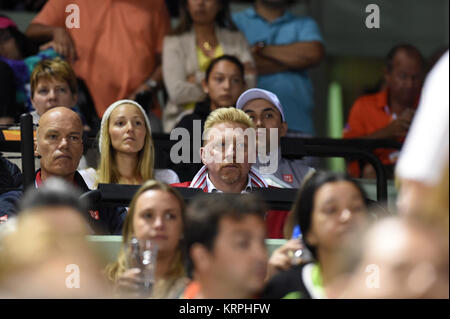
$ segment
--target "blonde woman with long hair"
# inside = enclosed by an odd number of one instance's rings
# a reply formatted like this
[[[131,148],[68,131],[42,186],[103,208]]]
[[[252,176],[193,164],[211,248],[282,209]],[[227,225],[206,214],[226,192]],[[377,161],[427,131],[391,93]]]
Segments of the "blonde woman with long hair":
[[[138,296],[139,291],[140,277],[138,269],[127,269],[126,248],[132,237],[142,240],[150,240],[158,246],[155,276],[155,283],[152,293],[151,298],[168,299],[179,298],[188,282],[183,264],[183,249],[182,245],[185,216],[185,203],[177,191],[169,185],[153,180],[142,185],[133,198],[130,205],[128,214],[124,223],[122,244],[117,261],[107,266],[105,271],[107,279],[113,283],[115,292],[120,296],[126,296],[130,297]]]
[[[97,171],[92,168],[87,169],[80,172],[90,188],[96,188],[99,183],[133,184],[139,185],[150,179],[156,179],[170,184],[179,182],[179,178],[174,171],[167,169],[154,169],[154,147],[151,135],[151,129],[150,122],[143,108],[137,102],[130,100],[119,100],[109,106],[103,115],[98,140],[100,156],[100,162]]]

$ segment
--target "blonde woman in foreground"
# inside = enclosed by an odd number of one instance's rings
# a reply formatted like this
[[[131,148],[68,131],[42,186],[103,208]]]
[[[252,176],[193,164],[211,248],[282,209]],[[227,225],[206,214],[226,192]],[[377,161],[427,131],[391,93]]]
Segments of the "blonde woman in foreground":
[[[122,244],[117,261],[106,267],[106,277],[114,286],[115,293],[120,297],[139,297],[142,280],[139,269],[133,268],[127,269],[126,248],[131,238],[135,237],[139,240],[150,240],[158,246],[155,275],[155,283],[150,298],[171,299],[179,298],[188,282],[184,269],[182,244],[185,215],[185,203],[177,191],[168,185],[157,181],[148,181],[137,191],[130,205],[129,212],[124,223]]]

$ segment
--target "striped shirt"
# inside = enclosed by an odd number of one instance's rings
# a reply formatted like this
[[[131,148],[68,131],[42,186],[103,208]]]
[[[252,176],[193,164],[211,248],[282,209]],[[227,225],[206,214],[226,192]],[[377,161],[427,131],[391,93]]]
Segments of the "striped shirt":
[[[208,170],[206,166],[203,166],[195,176],[189,186],[189,188],[200,188],[207,192],[221,192],[213,184],[210,180],[208,176]],[[248,174],[248,181],[247,185],[241,193],[251,192],[253,188],[264,188],[269,187],[267,183],[261,175],[260,175],[256,169],[251,168]]]

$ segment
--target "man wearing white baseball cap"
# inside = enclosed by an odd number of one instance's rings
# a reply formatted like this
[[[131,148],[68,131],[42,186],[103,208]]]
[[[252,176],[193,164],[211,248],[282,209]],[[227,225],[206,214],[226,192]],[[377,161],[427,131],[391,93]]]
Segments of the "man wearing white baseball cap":
[[[258,139],[258,155],[257,162],[252,166],[263,172],[263,168],[267,165],[261,159],[271,155],[268,153],[278,150],[278,167],[275,173],[269,174],[262,174],[268,184],[273,186],[287,188],[299,188],[306,175],[315,170],[306,165],[304,160],[290,160],[281,157],[280,138],[286,135],[288,128],[281,103],[276,95],[269,91],[257,88],[253,88],[246,91],[239,97],[236,104],[236,108],[241,109],[248,114],[255,124],[257,129],[266,129],[266,136],[265,141]],[[270,129],[277,129],[277,146],[270,145]],[[258,138],[262,136],[259,131]]]

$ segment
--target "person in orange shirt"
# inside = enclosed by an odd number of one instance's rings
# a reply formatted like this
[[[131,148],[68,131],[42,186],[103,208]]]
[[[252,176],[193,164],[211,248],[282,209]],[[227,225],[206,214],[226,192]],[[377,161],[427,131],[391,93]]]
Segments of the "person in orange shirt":
[[[357,99],[351,109],[346,127],[343,134],[344,138],[391,139],[403,142],[412,120],[418,103],[424,75],[425,63],[423,56],[417,48],[408,44],[400,44],[391,49],[386,58],[384,74],[385,86],[383,90],[377,93],[363,96]],[[392,176],[393,167],[398,156],[398,151],[390,149],[378,149],[374,153],[380,159],[387,169],[388,177]],[[348,168],[349,174],[355,177],[371,178],[375,177],[375,172],[370,164],[364,164],[361,170],[358,162],[351,162]]]
[[[108,105],[117,100],[125,98],[134,98],[140,92],[144,90],[155,90],[162,82],[161,57],[163,39],[170,29],[170,18],[163,0],[154,0],[150,1],[140,0],[117,1],[113,0],[94,1],[84,0],[49,0],[40,12],[32,21],[26,33],[30,38],[42,43],[49,41],[40,48],[52,47],[72,64],[76,74],[86,82],[94,101],[97,115],[101,118]]]

